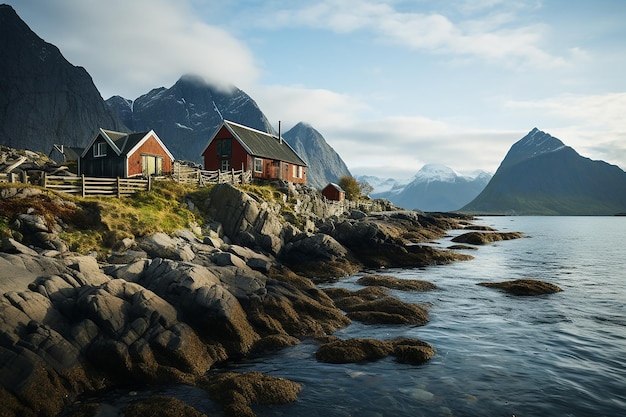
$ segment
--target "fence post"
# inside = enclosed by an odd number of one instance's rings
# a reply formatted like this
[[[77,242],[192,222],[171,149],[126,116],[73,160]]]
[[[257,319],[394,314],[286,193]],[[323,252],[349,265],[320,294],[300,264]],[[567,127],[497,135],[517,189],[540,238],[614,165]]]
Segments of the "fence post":
[[[47,188],[47,173],[44,171],[43,170],[42,177],[42,186],[45,188]]]
[[[147,191],[151,191],[152,181],[152,176],[149,176],[148,179],[147,187]]]
[[[82,197],[85,197],[86,195],[85,177],[85,175],[83,174],[81,174],[81,179],[82,193]]]
[[[116,183],[117,187],[117,198],[119,199],[121,197],[120,184],[120,178],[118,175]]]
[[[26,185],[28,182],[28,175],[27,171],[23,170],[25,171],[22,171],[22,178],[21,182],[25,183]]]
[[[235,173],[234,169],[231,168],[232,183],[235,184],[236,184],[235,181]]]

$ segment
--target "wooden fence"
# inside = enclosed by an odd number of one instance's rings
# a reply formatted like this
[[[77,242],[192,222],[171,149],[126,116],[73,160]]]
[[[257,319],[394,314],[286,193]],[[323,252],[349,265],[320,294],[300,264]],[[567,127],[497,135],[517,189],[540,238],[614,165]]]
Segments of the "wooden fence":
[[[17,174],[13,173],[0,173],[0,183],[4,183],[23,182],[28,181],[27,173],[23,172],[21,176]]]
[[[345,199],[340,201],[330,200],[325,197],[323,199],[325,203],[330,206],[335,206],[341,209],[346,210],[351,210],[355,209],[359,210],[370,211],[374,205],[371,201],[359,201],[361,200],[354,201]]]
[[[79,176],[66,176],[46,175],[44,174],[42,180],[42,186],[46,188],[70,194],[78,194],[84,197],[90,195],[104,195],[120,197],[133,194],[139,191],[151,189],[151,179],[113,178],[102,178]]]
[[[175,181],[183,183],[197,184],[203,186],[210,184],[220,183],[243,184],[250,183],[252,179],[252,171],[234,170],[222,172],[221,170],[211,171],[203,170],[179,164],[175,164],[172,176]]]

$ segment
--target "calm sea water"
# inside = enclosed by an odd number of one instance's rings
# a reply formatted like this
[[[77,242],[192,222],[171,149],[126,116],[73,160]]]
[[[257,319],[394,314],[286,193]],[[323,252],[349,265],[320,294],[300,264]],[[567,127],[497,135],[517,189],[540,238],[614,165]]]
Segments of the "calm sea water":
[[[355,323],[335,334],[342,338],[361,337],[389,339],[401,336],[423,339],[435,347],[437,355],[426,364],[418,366],[399,364],[391,358],[371,363],[339,365],[318,363],[314,357],[316,342],[308,341],[275,354],[232,366],[238,371],[259,371],[300,382],[304,386],[296,403],[286,405],[254,408],[259,416],[534,416],[626,416],[626,217],[485,217],[476,222],[504,231],[521,231],[529,238],[494,243],[466,252],[476,256],[474,260],[416,270],[385,270],[384,274],[409,279],[423,279],[435,283],[440,289],[424,293],[393,291],[394,295],[405,301],[431,304],[430,322],[424,327],[366,325]],[[526,277],[539,279],[559,285],[564,292],[539,297],[516,297],[475,284],[480,282],[509,280]],[[221,415],[202,391],[178,386],[164,389],[211,415]],[[355,282],[361,275],[355,275],[332,285],[355,289],[361,288]],[[451,244],[448,236],[437,243],[444,248]]]

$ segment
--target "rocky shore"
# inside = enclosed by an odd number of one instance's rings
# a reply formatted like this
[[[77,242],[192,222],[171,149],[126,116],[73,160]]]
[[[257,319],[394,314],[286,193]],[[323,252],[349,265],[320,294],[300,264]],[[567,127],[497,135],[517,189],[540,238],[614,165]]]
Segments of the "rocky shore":
[[[107,256],[72,252],[62,233],[72,226],[66,220],[42,212],[42,203],[55,214],[63,210],[85,211],[62,197],[37,188],[0,187],[0,202],[25,208],[8,220],[12,234],[3,233],[0,261],[0,416],[55,416],[65,409],[65,415],[97,415],[97,403],[71,407],[80,395],[122,386],[179,382],[203,388],[223,406],[227,415],[254,415],[249,405],[266,401],[277,403],[295,400],[299,387],[292,382],[261,375],[217,375],[210,372],[222,363],[294,345],[306,337],[320,340],[319,360],[335,362],[346,360],[346,349],[356,351],[359,358],[367,360],[389,355],[408,363],[422,363],[434,354],[433,348],[418,340],[338,342],[331,334],[353,321],[423,325],[429,320],[426,306],[406,304],[390,296],[384,287],[397,288],[399,284],[379,276],[370,276],[367,288],[356,294],[321,291],[315,284],[340,278],[366,268],[415,267],[471,259],[468,255],[421,244],[442,237],[448,230],[467,226],[470,217],[400,211],[380,201],[368,210],[343,210],[323,205],[313,191],[280,183],[276,190],[286,199],[296,200],[296,211],[286,216],[275,204],[226,184],[215,186],[201,201],[189,199],[186,206],[206,216],[206,226],[125,238],[113,243]],[[415,282],[409,290],[432,290],[427,283]],[[147,404],[137,404],[127,410],[129,416],[143,409]],[[153,404],[167,404],[169,400],[159,399]],[[289,215],[299,221],[288,222]]]

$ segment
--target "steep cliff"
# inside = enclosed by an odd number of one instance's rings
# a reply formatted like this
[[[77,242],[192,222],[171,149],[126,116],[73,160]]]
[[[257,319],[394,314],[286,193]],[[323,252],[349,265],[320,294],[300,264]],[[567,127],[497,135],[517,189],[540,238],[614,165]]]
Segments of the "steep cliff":
[[[66,146],[84,146],[99,127],[116,130],[128,131],[121,121],[111,113],[86,70],[71,64],[64,58],[58,48],[38,37],[16,13],[9,5],[0,5],[0,92],[0,143],[11,147],[49,153],[53,144],[62,144]]]
[[[321,190],[330,182],[338,183],[343,176],[352,176],[345,163],[336,151],[329,145],[321,134],[310,125],[301,122],[288,131],[284,133],[283,137],[307,163],[307,182],[310,186]]]

